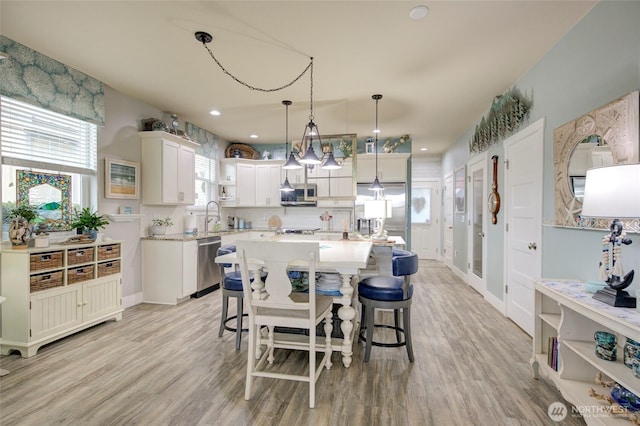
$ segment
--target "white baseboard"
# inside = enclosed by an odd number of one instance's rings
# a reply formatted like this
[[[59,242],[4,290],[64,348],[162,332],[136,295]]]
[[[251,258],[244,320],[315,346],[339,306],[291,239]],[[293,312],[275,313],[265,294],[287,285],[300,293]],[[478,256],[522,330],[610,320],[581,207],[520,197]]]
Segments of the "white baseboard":
[[[450,265],[450,270],[463,281],[468,284],[469,284],[467,274],[460,270],[457,266],[453,265],[451,267]]]
[[[485,300],[501,313],[506,316],[506,306],[504,302],[504,300],[499,299],[494,295],[488,291],[486,291],[485,294]]]
[[[143,296],[142,292],[128,296],[124,297],[123,298],[122,300],[123,304],[123,308],[125,309],[132,306],[142,303],[143,297],[141,296]]]

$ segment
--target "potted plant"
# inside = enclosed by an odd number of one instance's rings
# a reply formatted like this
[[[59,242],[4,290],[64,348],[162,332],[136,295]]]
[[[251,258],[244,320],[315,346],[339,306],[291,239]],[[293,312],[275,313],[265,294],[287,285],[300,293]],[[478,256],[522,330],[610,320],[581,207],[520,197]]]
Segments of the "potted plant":
[[[71,227],[78,230],[78,234],[88,233],[91,239],[95,239],[97,236],[97,231],[104,228],[109,223],[105,216],[98,214],[98,212],[92,212],[89,208],[85,207],[79,211],[75,210],[74,216],[71,223]]]
[[[17,206],[10,211],[9,216],[11,220],[9,228],[9,237],[13,248],[26,248],[28,245],[28,241],[31,234],[31,224],[36,219],[37,215],[33,208],[27,205],[20,205],[22,206]]]
[[[152,236],[161,235],[165,235],[167,228],[173,226],[172,217],[158,218],[157,217],[152,219],[152,228],[151,230]]]

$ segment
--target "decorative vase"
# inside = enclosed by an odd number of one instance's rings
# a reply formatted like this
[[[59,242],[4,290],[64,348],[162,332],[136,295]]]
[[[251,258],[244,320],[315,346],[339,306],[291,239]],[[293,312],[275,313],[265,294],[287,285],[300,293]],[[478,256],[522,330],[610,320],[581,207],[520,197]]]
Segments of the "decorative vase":
[[[9,231],[9,237],[11,241],[12,248],[17,249],[23,249],[27,248],[29,238],[31,234],[31,230],[29,226],[29,222],[25,218],[21,217],[17,217],[12,219],[10,224]]]
[[[152,237],[153,236],[161,236],[166,234],[166,230],[167,228],[166,226],[158,225],[152,225],[151,230]]]
[[[98,231],[96,230],[98,229],[88,229],[88,234],[91,240],[96,240]]]

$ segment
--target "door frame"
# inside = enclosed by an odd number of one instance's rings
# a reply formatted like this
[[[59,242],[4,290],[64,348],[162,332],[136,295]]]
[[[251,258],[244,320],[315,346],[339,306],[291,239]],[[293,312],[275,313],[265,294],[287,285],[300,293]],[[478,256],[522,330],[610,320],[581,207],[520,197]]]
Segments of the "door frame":
[[[454,215],[454,199],[455,201],[454,192],[454,172],[448,172],[443,177],[442,182],[441,199],[442,197],[441,205],[442,219],[441,234],[442,238],[441,249],[441,256],[443,263],[453,270],[454,260],[453,252],[454,248],[454,233],[453,229],[455,216]],[[447,248],[446,244],[447,226],[451,229],[451,253],[445,252]],[[452,182],[448,192],[446,188],[448,178]],[[447,215],[450,214],[451,224],[447,225]],[[447,199],[449,192],[451,195],[451,199],[447,206]]]
[[[474,194],[472,182],[473,172],[479,169],[483,171],[482,180],[482,192],[483,200],[487,199],[487,161],[488,155],[485,151],[467,162],[467,184],[468,188],[467,193],[468,198],[467,221],[467,274],[468,278],[467,283],[484,297],[486,294],[486,277],[487,255],[487,244],[486,233],[488,225],[488,212],[484,210],[485,206],[484,201],[481,205],[482,213],[482,231],[484,235],[482,239],[482,278],[477,277],[473,272],[472,261],[473,263],[473,230],[472,215],[474,212]]]

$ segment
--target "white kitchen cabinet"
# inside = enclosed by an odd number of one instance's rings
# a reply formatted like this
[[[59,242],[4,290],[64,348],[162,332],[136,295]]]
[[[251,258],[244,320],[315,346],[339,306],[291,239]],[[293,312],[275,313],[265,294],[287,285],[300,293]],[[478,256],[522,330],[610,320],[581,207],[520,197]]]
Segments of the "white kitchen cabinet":
[[[280,197],[281,173],[282,161],[266,161],[264,160],[256,162],[255,168],[256,178],[255,184],[256,192],[256,207],[280,207]]]
[[[140,132],[142,155],[142,203],[149,205],[192,205],[195,201],[195,149],[198,144],[166,132],[154,131],[150,132]]]
[[[251,163],[245,163],[243,162],[236,165],[237,180],[236,189],[236,201],[235,205],[239,207],[252,207],[256,205],[256,172],[255,165]]]
[[[300,184],[304,184],[305,180],[305,168],[296,169],[282,170],[281,178],[283,182],[286,174],[291,185]]]
[[[308,171],[308,182],[317,185],[317,203],[318,207],[353,207],[353,203],[355,199],[353,181],[353,168],[351,160],[349,159],[343,162],[343,168],[336,170],[327,170],[316,167],[312,170]]]
[[[407,182],[407,164],[410,154],[406,153],[391,153],[387,154],[378,154],[378,178],[380,182]],[[373,182],[376,176],[376,155],[367,154],[358,156],[357,164],[357,182],[362,183],[369,183]]]
[[[342,161],[342,168],[333,170],[324,169],[318,166],[317,166],[312,169],[307,171],[307,176],[309,179],[320,178],[326,178],[333,177],[331,178],[344,177],[353,177],[353,164],[351,158],[344,160],[338,159],[338,161]]]
[[[189,298],[197,289],[197,269],[198,249],[196,240],[185,241],[156,239],[142,239],[142,272],[143,302],[151,303],[175,305]]]
[[[2,294],[8,301],[2,305],[2,354],[8,354],[12,351],[19,351],[24,358],[35,355],[41,346],[99,323],[111,319],[122,320],[122,296],[120,242],[111,242],[77,245],[57,245],[46,248],[15,250],[2,246]]]
[[[232,158],[221,160],[220,183],[219,183],[221,195],[223,186],[225,190],[225,197],[221,200],[224,207],[254,207],[256,204],[256,161]]]

